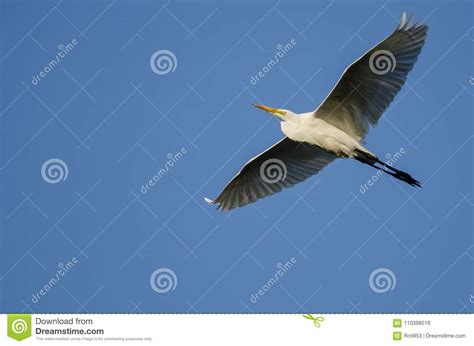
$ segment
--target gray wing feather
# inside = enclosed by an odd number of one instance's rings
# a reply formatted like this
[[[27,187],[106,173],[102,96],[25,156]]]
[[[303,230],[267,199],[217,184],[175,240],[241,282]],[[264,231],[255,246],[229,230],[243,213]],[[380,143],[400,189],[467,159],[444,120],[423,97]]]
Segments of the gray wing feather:
[[[205,200],[212,204],[217,204],[220,209],[225,210],[229,210],[249,204],[265,197],[281,191],[282,189],[290,187],[300,182],[317,173],[334,160],[336,156],[329,153],[317,146],[304,143],[297,142],[285,137],[267,150],[248,162],[241,170],[227,185],[224,189],[214,201],[207,199]]]
[[[405,14],[403,14],[400,24],[393,33],[380,43],[371,49],[347,68],[341,78],[328,96],[314,113],[315,116],[323,119],[359,140],[363,139],[371,126],[375,126],[382,114],[389,105],[404,84],[418,57],[424,44],[428,29],[427,25],[419,24],[411,24],[412,17],[408,21]]]

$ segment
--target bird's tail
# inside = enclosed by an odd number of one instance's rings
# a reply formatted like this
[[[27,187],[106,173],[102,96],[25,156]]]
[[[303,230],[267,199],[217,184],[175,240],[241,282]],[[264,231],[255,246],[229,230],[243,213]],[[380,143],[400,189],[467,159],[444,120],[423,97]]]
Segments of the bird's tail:
[[[367,164],[392,176],[397,179],[402,181],[412,186],[421,187],[420,182],[415,179],[409,174],[395,168],[388,164],[381,161],[375,156],[368,153],[360,150],[356,150],[356,154],[355,159],[363,163]],[[377,166],[376,164],[383,166],[381,167]]]

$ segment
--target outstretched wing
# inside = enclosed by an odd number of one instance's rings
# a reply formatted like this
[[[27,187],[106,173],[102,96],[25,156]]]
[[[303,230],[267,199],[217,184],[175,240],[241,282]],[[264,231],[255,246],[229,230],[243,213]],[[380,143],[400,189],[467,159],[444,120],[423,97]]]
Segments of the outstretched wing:
[[[273,194],[279,192],[284,188],[290,187],[300,182],[317,173],[337,157],[329,153],[317,146],[294,141],[286,137],[259,155],[249,161],[241,170],[227,185],[224,189],[214,201],[206,198],[206,201],[211,204],[217,204],[221,210],[229,210],[252,203],[260,199]]]
[[[419,24],[411,24],[412,17],[408,21],[404,12],[400,24],[396,30],[384,40],[366,53],[347,68],[341,78],[328,96],[313,114],[325,120],[358,140],[362,139],[367,133],[370,126],[375,126],[382,114],[394,98],[404,84],[420,53],[424,44],[428,29],[427,25]]]

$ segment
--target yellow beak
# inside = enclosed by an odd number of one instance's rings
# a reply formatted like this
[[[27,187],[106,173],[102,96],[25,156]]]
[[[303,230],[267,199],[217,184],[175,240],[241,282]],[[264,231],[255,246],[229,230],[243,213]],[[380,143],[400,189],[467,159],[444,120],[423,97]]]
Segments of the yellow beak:
[[[278,114],[284,115],[286,114],[283,110],[279,109],[277,109],[269,107],[262,105],[256,104],[252,104],[256,107],[263,110],[273,114],[277,113]]]

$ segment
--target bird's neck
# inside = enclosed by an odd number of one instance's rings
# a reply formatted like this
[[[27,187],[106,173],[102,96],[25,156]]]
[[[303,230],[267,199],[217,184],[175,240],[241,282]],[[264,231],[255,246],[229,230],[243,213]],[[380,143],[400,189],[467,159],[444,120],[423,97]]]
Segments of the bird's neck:
[[[281,129],[284,134],[291,139],[298,141],[300,140],[299,132],[299,122],[295,119],[290,118],[290,119],[282,121],[281,122]]]

